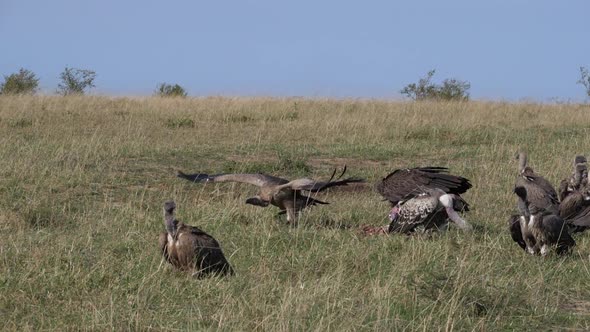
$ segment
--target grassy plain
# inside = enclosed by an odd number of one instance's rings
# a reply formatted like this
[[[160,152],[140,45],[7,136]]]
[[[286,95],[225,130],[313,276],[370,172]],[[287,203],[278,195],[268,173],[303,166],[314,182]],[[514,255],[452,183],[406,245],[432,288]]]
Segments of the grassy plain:
[[[0,97],[0,327],[4,330],[345,330],[501,330],[590,329],[590,234],[575,237],[579,244],[569,258],[527,256],[511,241],[506,229],[507,216],[516,209],[511,188],[516,174],[515,151],[520,148],[528,150],[532,167],[555,183],[569,174],[574,154],[590,154],[590,106],[492,102],[443,103],[414,103],[361,100],[330,100],[246,98],[160,99],[156,98],[40,97]],[[452,227],[448,233],[428,238],[397,236],[361,237],[356,231],[360,225],[385,225],[389,206],[368,187],[333,191],[321,196],[332,204],[307,210],[298,228],[287,227],[274,208],[262,208],[242,204],[257,188],[239,184],[199,185],[175,179],[175,169],[210,172],[265,172],[287,177],[306,175],[327,178],[335,166],[348,165],[349,175],[364,176],[371,184],[395,168],[432,165],[448,166],[452,172],[470,178],[475,187],[464,196],[474,208],[464,217],[476,227],[474,234],[464,234]],[[161,207],[164,200],[177,200],[179,219],[204,229],[219,240],[236,272],[234,278],[195,280],[162,264],[156,237],[163,228]]]

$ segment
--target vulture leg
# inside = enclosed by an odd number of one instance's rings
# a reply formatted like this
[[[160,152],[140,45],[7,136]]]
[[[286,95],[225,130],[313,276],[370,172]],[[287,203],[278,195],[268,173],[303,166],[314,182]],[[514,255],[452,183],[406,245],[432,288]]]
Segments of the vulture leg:
[[[459,228],[465,231],[472,231],[472,226],[459,216],[459,215],[454,209],[454,199],[452,194],[446,194],[441,196],[440,196],[439,200],[443,206],[444,206],[448,216]]]

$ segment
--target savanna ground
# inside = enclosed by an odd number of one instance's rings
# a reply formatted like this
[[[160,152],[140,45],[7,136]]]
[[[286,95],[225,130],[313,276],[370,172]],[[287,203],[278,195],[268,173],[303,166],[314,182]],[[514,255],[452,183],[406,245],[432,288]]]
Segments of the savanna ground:
[[[578,243],[571,257],[531,257],[512,242],[505,228],[508,215],[515,210],[515,198],[511,191],[516,171],[515,152],[521,148],[529,152],[531,165],[555,184],[570,173],[574,154],[590,153],[590,107],[582,105],[553,105],[493,102],[441,103],[412,103],[379,101],[242,98],[181,99],[81,97],[0,97],[0,327],[5,330],[301,330],[499,330],[590,329],[590,233],[575,237]],[[370,186],[395,168],[428,165],[448,166],[452,172],[470,178],[474,186],[465,196],[473,208],[464,217],[476,227],[471,235],[453,229],[430,238],[398,236],[363,237],[356,232],[360,225],[386,225],[389,207]],[[327,179],[335,166],[348,165],[348,175],[367,177],[367,186],[329,192],[320,196],[332,204],[307,210],[297,228],[287,227],[275,208],[260,208],[243,203],[257,188],[238,184],[194,184],[175,178],[175,170],[213,172],[264,172],[286,177],[311,176]],[[179,219],[198,226],[217,237],[236,272],[235,277],[196,280],[161,263],[156,237],[163,229],[161,205],[167,199],[177,200]]]

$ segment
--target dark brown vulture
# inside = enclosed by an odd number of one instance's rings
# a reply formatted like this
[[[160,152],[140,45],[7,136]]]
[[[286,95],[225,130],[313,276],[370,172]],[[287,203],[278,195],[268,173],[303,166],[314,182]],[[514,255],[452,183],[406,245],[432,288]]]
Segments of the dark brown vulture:
[[[515,188],[522,187],[526,190],[527,198],[534,206],[547,210],[555,214],[559,214],[559,202],[557,193],[552,185],[544,178],[534,172],[532,168],[527,165],[527,155],[523,152],[517,153],[518,165],[518,174],[515,183]]]
[[[568,224],[573,232],[583,231],[590,227],[590,187],[588,184],[586,159],[582,156],[577,156],[575,160],[574,172],[570,178],[562,180],[560,187],[560,196],[563,197],[559,206],[560,217],[564,219]]]
[[[514,192],[519,197],[518,206],[520,215],[511,217],[511,234],[514,241],[530,254],[546,256],[554,247],[557,254],[561,255],[569,253],[575,242],[569,233],[567,223],[558,215],[546,209],[535,206],[532,202],[528,200],[527,191],[523,186],[514,188]]]
[[[300,211],[308,207],[318,204],[329,204],[309,196],[312,193],[316,193],[335,186],[342,186],[352,183],[364,182],[364,179],[356,178],[348,178],[340,180],[346,171],[346,166],[343,171],[337,179],[333,181],[336,170],[330,179],[324,182],[314,180],[307,178],[302,178],[291,181],[281,178],[263,174],[223,174],[211,175],[199,173],[193,174],[188,174],[178,171],[177,176],[192,182],[237,182],[255,185],[260,188],[259,194],[246,200],[247,204],[266,207],[270,204],[276,206],[281,210],[278,214],[286,214],[288,223],[296,224]],[[310,192],[306,195],[304,191]]]
[[[558,196],[552,185],[545,179],[533,171],[527,164],[527,154],[521,151],[517,156],[518,162],[518,174],[515,182],[514,191],[518,198],[517,206],[519,211],[519,215],[512,215],[509,220],[509,229],[513,240],[522,248],[531,254],[537,254],[546,255],[552,247],[556,247],[557,254],[566,254],[575,243],[569,234],[567,224],[559,215],[559,205]]]
[[[418,231],[445,230],[450,219],[466,232],[473,228],[458,215],[457,211],[468,211],[468,205],[459,195],[465,193],[471,186],[468,179],[446,173],[448,168],[440,167],[419,167],[421,168],[401,169],[395,170],[375,185],[375,190],[391,203],[392,207],[389,216],[391,223],[388,230],[394,232],[408,234]]]
[[[191,272],[193,276],[200,278],[211,274],[218,275],[233,275],[233,270],[223,254],[219,244],[214,238],[197,227],[184,224],[176,219],[174,213],[176,206],[173,201],[169,201],[164,204],[164,220],[166,231],[160,234],[159,243],[162,253],[166,261],[179,269]]]

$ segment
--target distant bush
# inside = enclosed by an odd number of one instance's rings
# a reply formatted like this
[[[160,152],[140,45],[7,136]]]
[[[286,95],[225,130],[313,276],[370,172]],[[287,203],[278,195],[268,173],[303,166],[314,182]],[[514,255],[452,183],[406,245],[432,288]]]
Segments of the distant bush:
[[[177,84],[172,85],[164,83],[160,83],[157,87],[155,92],[154,95],[161,97],[186,97],[187,93],[184,88]]]
[[[431,80],[435,73],[435,70],[430,70],[425,77],[419,79],[418,83],[411,83],[404,87],[400,92],[404,95],[416,101],[427,100],[455,100],[464,101],[469,100],[469,95],[468,91],[471,86],[469,82],[455,79],[445,79],[442,83],[442,85],[438,85],[431,82]]]
[[[4,83],[0,84],[0,94],[33,94],[37,91],[39,79],[35,77],[35,75],[33,72],[23,68],[21,68],[18,73],[14,73],[8,76],[4,76]]]
[[[64,96],[71,95],[83,95],[85,92],[85,90],[90,88],[95,87],[94,82],[96,75],[94,71],[90,70],[71,68],[66,67],[60,75],[61,84],[60,82],[57,89],[57,93]]]
[[[576,82],[579,84],[583,85],[586,91],[587,96],[590,97],[590,73],[587,68],[583,67],[580,67],[580,72],[581,78]]]

